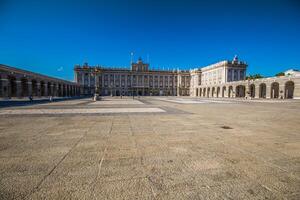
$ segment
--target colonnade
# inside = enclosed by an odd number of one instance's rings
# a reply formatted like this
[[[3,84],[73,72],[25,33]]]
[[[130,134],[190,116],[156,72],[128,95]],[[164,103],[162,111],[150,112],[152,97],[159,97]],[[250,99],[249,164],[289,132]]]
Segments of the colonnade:
[[[31,96],[36,97],[55,96],[59,97],[63,97],[80,96],[80,87],[75,83],[67,81],[51,78],[48,79],[44,77],[25,75],[27,74],[15,73],[10,72],[8,73],[0,73],[0,97],[8,98],[15,97],[22,98]]]
[[[265,81],[263,79],[258,81],[245,81],[231,82],[224,84],[208,86],[200,86],[195,89],[193,96],[203,97],[210,98],[208,97],[219,98],[244,98],[248,97],[253,98],[261,98],[284,99],[292,99],[300,96],[300,79],[294,80],[288,79],[284,80],[280,80],[276,79],[272,81],[269,80]]]

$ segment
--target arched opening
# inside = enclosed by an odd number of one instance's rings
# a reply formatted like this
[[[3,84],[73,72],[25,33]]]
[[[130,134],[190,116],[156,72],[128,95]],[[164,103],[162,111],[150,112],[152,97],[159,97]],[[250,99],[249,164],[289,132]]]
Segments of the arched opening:
[[[273,82],[271,85],[271,98],[279,98],[279,83],[277,82]]]
[[[198,96],[198,89],[196,87],[196,96]]]
[[[69,98],[70,94],[70,86],[68,85],[66,85],[66,96],[68,96]]]
[[[2,87],[2,78],[0,74],[0,98],[3,94]]]
[[[69,85],[65,85],[66,95],[68,98],[69,94]]]
[[[201,98],[202,94],[202,88],[200,88],[199,91],[199,95]]]
[[[207,88],[207,97],[209,97],[210,93],[210,88]]]
[[[138,96],[142,96],[142,91],[140,90],[138,90]],[[160,96],[164,96],[164,92],[162,91],[160,91]]]
[[[72,86],[70,84],[68,87],[68,92],[69,96],[72,96]],[[98,92],[97,91],[97,93],[98,93]]]
[[[236,97],[245,97],[245,86],[241,85],[237,85],[239,86],[236,86]]]
[[[21,90],[22,88],[21,96],[24,97],[28,97],[29,96],[28,85],[28,80],[26,78],[22,78],[21,81]]]
[[[217,93],[216,97],[219,97],[220,89],[220,87],[217,87]]]
[[[54,96],[58,96],[58,91],[57,84],[53,83],[52,92],[53,97]]]
[[[294,96],[294,82],[290,81],[289,81],[285,83],[285,98],[288,99],[292,99]]]
[[[255,96],[255,85],[253,84],[251,84],[250,87],[249,91],[250,89],[250,97],[254,98]]]
[[[72,95],[73,91],[72,93],[73,89],[73,86],[71,85],[69,85],[69,96],[74,96]],[[98,92],[97,91],[97,93],[98,93]]]
[[[215,87],[213,87],[212,90],[212,97],[216,96],[215,95]]]
[[[66,86],[65,85],[62,86],[63,88],[62,87],[63,91],[63,97],[67,96],[66,95]]]
[[[73,96],[76,96],[77,94],[77,87],[75,86],[73,86]],[[100,95],[102,93],[100,89]]]
[[[62,85],[60,84],[58,84],[58,96],[61,97],[62,95]]]
[[[72,86],[68,85],[66,87],[66,92],[68,97],[71,96],[71,87]]]
[[[120,96],[120,91],[118,90],[116,90],[116,96]],[[140,96],[140,93],[139,94]]]
[[[266,98],[266,84],[265,83],[261,83],[259,86],[259,97],[262,98]]]
[[[233,94],[233,87],[231,86],[229,86],[228,91],[228,97],[231,98]]]
[[[41,96],[45,96],[45,85],[44,81],[42,81],[40,82],[40,86],[41,94],[40,92]]]
[[[137,91],[134,89],[132,92],[133,97],[134,96],[137,96]],[[159,95],[159,92],[157,92],[156,95]]]
[[[223,86],[222,91],[222,97],[225,97],[226,87],[227,86]]]
[[[16,78],[13,76],[9,76],[8,79],[9,82],[7,83],[9,83],[8,86],[9,97],[16,97],[17,95],[17,87]]]
[[[51,96],[53,95],[52,91],[51,84],[49,81],[47,84],[47,90],[48,94],[46,95]]]
[[[35,80],[30,81],[32,82],[32,96],[37,96],[38,94],[37,81]]]
[[[207,96],[206,95],[206,88],[203,88],[203,97]]]
[[[73,86],[71,85],[69,85],[69,96],[73,96]],[[96,92],[99,93],[99,90]]]

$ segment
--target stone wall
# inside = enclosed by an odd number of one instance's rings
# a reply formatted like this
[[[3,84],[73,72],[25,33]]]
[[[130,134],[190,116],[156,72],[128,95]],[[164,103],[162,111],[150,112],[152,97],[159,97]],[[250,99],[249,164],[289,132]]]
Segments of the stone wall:
[[[15,97],[19,98],[23,98],[31,96],[35,97],[52,96],[58,96],[63,97],[80,95],[80,86],[73,82],[67,81],[60,79],[54,78],[39,74],[19,69],[11,67],[4,65],[0,65],[0,97],[7,98]]]
[[[208,85],[199,85],[190,89],[194,91],[191,96],[208,97],[214,97],[218,98],[222,97],[231,98],[235,97],[238,98],[258,98],[289,99],[300,99],[300,77],[285,76],[281,77],[276,77],[264,78],[252,80],[239,81],[233,82],[229,82],[224,84]]]

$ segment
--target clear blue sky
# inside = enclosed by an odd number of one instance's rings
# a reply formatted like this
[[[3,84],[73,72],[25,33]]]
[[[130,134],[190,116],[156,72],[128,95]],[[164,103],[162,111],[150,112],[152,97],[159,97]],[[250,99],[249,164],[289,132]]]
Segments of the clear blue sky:
[[[0,0],[0,63],[70,80],[73,80],[73,68],[75,64],[81,64],[85,61],[92,65],[98,64],[108,66],[129,66],[131,50],[135,53],[135,59],[141,56],[146,60],[149,53],[151,67],[179,68],[186,69],[207,65],[221,60],[232,59],[235,54],[249,64],[248,74],[259,73],[266,76],[271,76],[278,72],[292,68],[300,69],[300,4],[298,0],[242,1],[230,0],[226,1],[214,0],[206,1],[178,0],[119,0],[95,1],[87,0],[59,1],[53,0],[49,1],[45,0],[34,1],[28,0]]]

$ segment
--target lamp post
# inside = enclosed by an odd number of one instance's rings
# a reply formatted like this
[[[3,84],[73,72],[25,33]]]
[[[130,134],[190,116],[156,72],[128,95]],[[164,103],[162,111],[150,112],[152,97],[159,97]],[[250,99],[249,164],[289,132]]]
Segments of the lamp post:
[[[95,86],[94,97],[94,101],[97,101],[99,98],[99,89],[98,84],[99,86],[98,82],[98,78],[97,75],[100,71],[96,68],[92,71],[92,74],[91,74],[95,79],[94,84],[95,82],[94,88]]]

